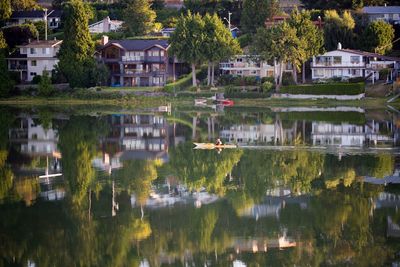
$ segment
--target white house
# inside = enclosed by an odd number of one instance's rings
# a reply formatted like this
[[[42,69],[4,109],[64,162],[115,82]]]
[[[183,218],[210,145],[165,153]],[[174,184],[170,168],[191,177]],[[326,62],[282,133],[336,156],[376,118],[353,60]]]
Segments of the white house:
[[[89,26],[89,32],[92,33],[105,33],[118,31],[122,27],[123,21],[115,20],[111,20],[108,16],[102,20],[97,22],[90,25]]]
[[[12,54],[7,58],[8,66],[9,71],[19,72],[21,80],[21,82],[30,82],[37,75],[42,75],[44,70],[47,70],[51,75],[51,72],[57,64],[58,62],[57,54],[60,48],[62,41],[60,40],[54,40],[46,41],[42,40],[40,41],[34,41],[22,46],[18,46],[19,50]]]
[[[388,6],[384,5],[386,6],[366,6],[362,9],[362,13],[366,15],[370,21],[382,20],[387,22],[390,23],[396,24],[400,23],[400,6]]]
[[[384,56],[379,54],[347,49],[342,49],[340,42],[337,50],[328,52],[322,55],[314,56],[311,66],[313,80],[322,79],[328,79],[338,77],[345,79],[349,78],[360,77],[368,78],[374,82],[377,79],[379,79],[379,71],[383,69],[387,69],[391,70],[389,79],[396,77],[399,67],[400,58]]]
[[[220,70],[222,75],[229,75],[245,77],[257,77],[261,78],[266,77],[274,77],[274,66],[269,65],[267,62],[257,62],[247,55],[238,55],[225,62],[220,62]]]
[[[30,22],[32,22],[45,21],[46,17],[45,19],[46,12],[42,10],[30,10],[28,11],[14,11],[11,16],[8,22],[7,21],[7,25],[17,25],[24,24]],[[61,10],[48,10],[47,13],[47,19],[48,27],[51,29],[55,29],[59,28],[61,24],[61,20],[62,12]]]

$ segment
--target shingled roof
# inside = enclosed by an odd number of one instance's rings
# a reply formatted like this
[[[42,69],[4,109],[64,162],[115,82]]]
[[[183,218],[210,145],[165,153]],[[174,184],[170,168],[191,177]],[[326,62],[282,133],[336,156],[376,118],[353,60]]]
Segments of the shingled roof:
[[[102,49],[110,46],[111,45],[115,45],[121,48],[122,49],[129,51],[141,51],[146,50],[152,47],[157,46],[162,47],[160,48],[167,49],[168,47],[168,40],[157,39],[151,40],[145,40],[142,39],[138,40],[113,40],[109,41],[106,45],[102,47]]]
[[[385,14],[400,13],[400,6],[365,6],[362,10],[363,13],[370,14]]]
[[[43,18],[45,13],[43,10],[31,10],[29,11],[14,11],[11,16],[10,18],[13,19],[32,18]],[[60,10],[49,10],[48,13],[49,14],[48,16],[49,18],[56,17],[61,17],[62,13],[62,11]]]

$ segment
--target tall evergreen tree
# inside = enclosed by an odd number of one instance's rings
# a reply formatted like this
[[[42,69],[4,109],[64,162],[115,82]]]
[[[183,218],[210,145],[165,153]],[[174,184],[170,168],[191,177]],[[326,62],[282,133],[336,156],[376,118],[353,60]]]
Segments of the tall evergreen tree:
[[[346,10],[341,17],[336,10],[326,10],[324,14],[325,14],[325,22],[324,31],[325,47],[328,51],[336,49],[339,42],[346,48],[354,48],[354,35],[353,31],[355,27],[355,22],[350,12]]]
[[[279,13],[279,5],[278,1],[274,0],[246,0],[243,4],[243,8],[241,20],[241,24],[243,32],[255,33],[259,27],[264,27],[265,23],[267,19],[272,17]]]
[[[147,34],[153,30],[155,26],[155,21],[156,15],[155,11],[151,9],[149,0],[129,0],[126,7],[123,12],[123,17],[125,22],[124,25],[125,30],[129,35],[136,36],[143,35]]]
[[[0,30],[0,97],[4,97],[8,96],[14,84],[14,83],[10,78],[10,77],[6,60],[7,44],[5,40],[2,32]]]
[[[196,65],[204,61],[204,51],[203,47],[205,36],[204,30],[205,24],[202,18],[199,14],[193,15],[188,11],[187,15],[181,15],[177,23],[176,29],[170,38],[171,46],[169,52],[174,55],[179,59],[187,62],[191,64],[192,74],[193,86],[197,86],[196,73]]]
[[[59,64],[59,68],[70,84],[71,87],[88,86],[94,83],[92,82],[88,74],[88,68],[92,68],[94,64],[93,54],[94,52],[94,44],[90,35],[88,26],[88,22],[91,16],[88,12],[89,10],[81,0],[72,0],[65,4],[64,9],[65,20],[64,35],[65,37],[60,50],[59,56],[60,60]]]

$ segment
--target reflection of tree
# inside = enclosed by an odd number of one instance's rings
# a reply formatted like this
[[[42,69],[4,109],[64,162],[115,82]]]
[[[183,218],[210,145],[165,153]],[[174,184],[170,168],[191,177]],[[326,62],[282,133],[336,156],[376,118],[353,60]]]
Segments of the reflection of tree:
[[[12,187],[13,183],[14,176],[13,173],[6,163],[8,152],[4,150],[0,150],[0,201],[5,198]]]
[[[180,145],[171,150],[170,155],[170,167],[172,172],[174,172],[181,181],[187,185],[190,190],[200,190],[203,186],[209,192],[214,192],[224,196],[226,190],[224,183],[225,178],[230,174],[233,168],[240,160],[243,151],[237,149],[233,150],[224,150],[219,154],[215,151],[193,150],[193,147],[191,143],[185,143],[187,144]]]
[[[96,145],[100,136],[106,132],[106,126],[102,121],[95,118],[87,117],[72,117],[70,121],[60,130],[60,140],[59,144],[62,155],[63,172],[64,176],[68,182],[72,200],[77,203],[80,203],[86,194],[88,188],[94,177],[94,171],[92,167],[92,160],[96,152]]]

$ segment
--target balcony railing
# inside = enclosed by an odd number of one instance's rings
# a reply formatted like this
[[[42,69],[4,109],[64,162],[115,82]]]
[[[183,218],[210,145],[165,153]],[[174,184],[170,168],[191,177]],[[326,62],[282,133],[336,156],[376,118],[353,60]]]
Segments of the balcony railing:
[[[125,62],[137,62],[144,61],[145,57],[143,56],[122,56],[122,61]]]
[[[343,61],[341,62],[313,62],[311,63],[311,67],[339,67],[343,68],[344,67],[365,67],[365,62]]]
[[[9,71],[10,70],[27,70],[27,65],[12,65],[14,64],[10,65]]]

